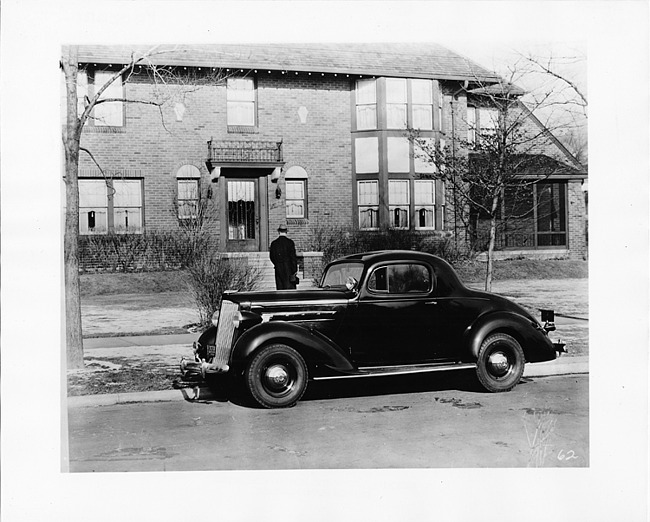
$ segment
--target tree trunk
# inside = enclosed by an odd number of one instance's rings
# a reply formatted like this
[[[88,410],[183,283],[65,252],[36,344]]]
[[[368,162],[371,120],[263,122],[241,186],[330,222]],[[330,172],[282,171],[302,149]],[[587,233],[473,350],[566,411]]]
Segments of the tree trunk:
[[[491,289],[493,273],[494,249],[496,240],[496,229],[497,221],[496,214],[499,202],[499,198],[498,194],[494,194],[492,202],[492,209],[490,223],[489,239],[487,255],[487,264],[485,286],[485,291],[491,292]]]
[[[79,204],[78,171],[79,153],[81,130],[81,123],[77,115],[77,56],[75,47],[69,47],[67,56],[63,55],[62,64],[66,82],[67,104],[67,124],[63,134],[65,154],[66,212],[64,236],[64,261],[66,349],[68,369],[75,369],[84,367],[79,268]]]

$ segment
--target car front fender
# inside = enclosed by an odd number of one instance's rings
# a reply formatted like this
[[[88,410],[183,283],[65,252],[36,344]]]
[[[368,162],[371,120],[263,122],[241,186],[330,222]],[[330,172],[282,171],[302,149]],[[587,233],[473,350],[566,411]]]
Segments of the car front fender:
[[[481,315],[463,334],[463,342],[462,361],[472,362],[477,360],[480,347],[488,335],[498,332],[509,334],[518,341],[524,352],[527,362],[541,362],[555,359],[556,353],[552,343],[543,330],[535,323],[528,318],[513,312],[500,311]]]
[[[337,371],[346,372],[354,370],[355,366],[344,351],[328,338],[314,330],[284,321],[271,321],[254,326],[245,332],[237,339],[233,350],[232,363],[240,367],[261,347],[267,344],[276,342],[286,344],[297,350],[305,359],[308,364],[313,363],[327,367]]]

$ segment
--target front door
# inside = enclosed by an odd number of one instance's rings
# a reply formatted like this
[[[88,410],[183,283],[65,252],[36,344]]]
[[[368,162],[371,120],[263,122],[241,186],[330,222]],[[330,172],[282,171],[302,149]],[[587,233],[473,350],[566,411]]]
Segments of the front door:
[[[232,252],[249,251],[260,251],[260,207],[259,178],[238,178],[236,179],[226,179],[225,196],[225,225],[226,251]]]

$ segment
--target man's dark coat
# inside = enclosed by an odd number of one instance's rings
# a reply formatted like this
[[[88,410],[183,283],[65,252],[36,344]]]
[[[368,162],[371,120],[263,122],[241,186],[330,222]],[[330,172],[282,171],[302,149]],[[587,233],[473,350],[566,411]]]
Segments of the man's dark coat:
[[[276,287],[278,290],[285,289],[296,289],[296,284],[292,281],[292,277],[297,271],[297,259],[294,241],[283,235],[281,235],[273,241],[270,246],[270,258],[275,268],[275,273]]]

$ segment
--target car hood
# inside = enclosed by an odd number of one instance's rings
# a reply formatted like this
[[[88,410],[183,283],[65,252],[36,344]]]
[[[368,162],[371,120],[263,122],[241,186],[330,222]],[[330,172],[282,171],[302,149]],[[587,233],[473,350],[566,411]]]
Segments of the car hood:
[[[301,290],[261,291],[225,293],[222,299],[238,303],[267,304],[277,303],[278,304],[289,304],[305,302],[316,302],[347,301],[355,297],[356,293],[346,290],[323,289],[315,288],[316,289]]]

